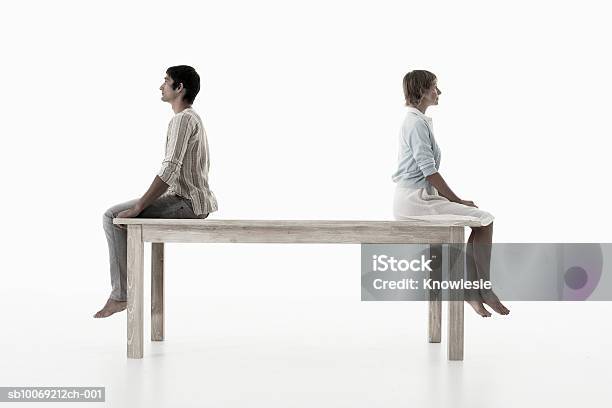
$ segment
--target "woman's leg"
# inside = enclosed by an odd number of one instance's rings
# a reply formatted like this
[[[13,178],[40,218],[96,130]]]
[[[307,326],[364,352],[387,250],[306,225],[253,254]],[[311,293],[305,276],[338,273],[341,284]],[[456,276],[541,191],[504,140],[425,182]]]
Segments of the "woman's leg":
[[[473,244],[475,235],[476,235],[473,228],[468,240],[466,247],[466,264],[467,278],[470,282],[478,279],[478,274],[473,252]],[[470,289],[465,291],[466,301],[478,314],[484,317],[490,317],[491,313],[484,307],[482,298],[480,294],[479,290]]]
[[[473,240],[473,258],[475,262],[478,278],[483,280],[490,281],[490,267],[492,244],[493,222],[486,226],[473,228],[474,237]],[[481,289],[480,291],[483,301],[495,311],[500,314],[506,315],[510,311],[500,301],[492,290],[485,290]]]

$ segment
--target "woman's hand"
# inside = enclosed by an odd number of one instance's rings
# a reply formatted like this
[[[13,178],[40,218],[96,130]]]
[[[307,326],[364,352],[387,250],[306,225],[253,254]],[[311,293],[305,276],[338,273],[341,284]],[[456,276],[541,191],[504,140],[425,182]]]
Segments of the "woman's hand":
[[[460,200],[459,203],[468,206],[478,208],[473,201],[465,200]]]

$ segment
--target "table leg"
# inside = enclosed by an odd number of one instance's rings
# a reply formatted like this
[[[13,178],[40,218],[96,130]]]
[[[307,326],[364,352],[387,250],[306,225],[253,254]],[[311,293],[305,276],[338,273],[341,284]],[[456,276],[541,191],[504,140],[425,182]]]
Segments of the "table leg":
[[[151,256],[151,341],[164,341],[164,276],[164,243],[152,243]]]
[[[450,290],[448,306],[449,314],[448,339],[448,360],[463,360],[464,350],[464,298],[462,291],[454,290]],[[449,262],[449,281],[464,279],[464,264],[465,260],[464,241],[464,227],[450,227]]]
[[[127,290],[128,294],[127,315],[127,358],[143,358],[143,286],[144,264],[144,247],[142,237],[142,225],[128,225],[127,244]]]
[[[429,291],[428,340],[431,343],[441,343],[441,317],[442,313],[441,306],[441,290],[431,290]],[[430,278],[434,280],[441,280],[442,276],[442,245],[430,245],[430,259],[432,259],[432,270],[430,273]]]

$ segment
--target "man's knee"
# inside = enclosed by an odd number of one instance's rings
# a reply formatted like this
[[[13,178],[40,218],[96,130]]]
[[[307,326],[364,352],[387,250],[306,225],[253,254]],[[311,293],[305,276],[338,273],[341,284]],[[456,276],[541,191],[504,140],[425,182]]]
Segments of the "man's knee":
[[[103,225],[106,226],[112,226],[113,224],[113,218],[115,218],[115,215],[113,211],[113,208],[111,207],[104,212],[103,217]]]

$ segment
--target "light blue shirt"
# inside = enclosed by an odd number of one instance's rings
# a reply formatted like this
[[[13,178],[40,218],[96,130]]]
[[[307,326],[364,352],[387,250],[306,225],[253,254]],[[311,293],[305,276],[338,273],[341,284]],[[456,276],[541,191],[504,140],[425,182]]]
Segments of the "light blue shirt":
[[[439,168],[441,159],[441,152],[434,138],[432,119],[413,107],[408,107],[408,111],[400,131],[399,141],[398,167],[391,179],[401,186],[415,188],[427,188],[429,184],[426,177],[437,172]]]

